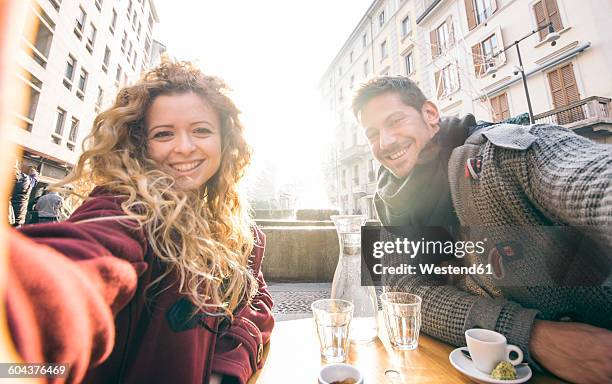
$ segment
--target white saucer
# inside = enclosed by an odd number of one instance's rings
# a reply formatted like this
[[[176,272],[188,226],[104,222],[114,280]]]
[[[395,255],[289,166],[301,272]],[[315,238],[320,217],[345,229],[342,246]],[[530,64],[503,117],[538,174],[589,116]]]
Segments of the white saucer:
[[[513,380],[499,380],[491,378],[490,376],[482,372],[476,368],[471,360],[464,356],[461,350],[466,350],[468,349],[465,347],[454,349],[450,354],[449,359],[453,367],[476,382],[486,384],[519,384],[528,381],[532,376],[532,372],[529,366],[516,367],[517,375],[517,379]]]

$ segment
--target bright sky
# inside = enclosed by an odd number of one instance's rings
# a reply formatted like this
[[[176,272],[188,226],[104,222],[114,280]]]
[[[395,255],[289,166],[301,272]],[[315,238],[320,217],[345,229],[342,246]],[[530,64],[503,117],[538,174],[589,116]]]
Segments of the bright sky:
[[[153,36],[167,46],[170,56],[196,61],[205,72],[225,78],[234,91],[233,98],[243,113],[242,120],[247,129],[249,141],[254,148],[255,158],[249,173],[258,178],[266,164],[272,164],[278,168],[278,184],[293,183],[297,186],[298,207],[319,207],[328,205],[324,190],[320,163],[326,143],[330,143],[333,126],[329,122],[329,110],[321,98],[318,88],[318,81],[373,0],[154,0],[160,19]]]

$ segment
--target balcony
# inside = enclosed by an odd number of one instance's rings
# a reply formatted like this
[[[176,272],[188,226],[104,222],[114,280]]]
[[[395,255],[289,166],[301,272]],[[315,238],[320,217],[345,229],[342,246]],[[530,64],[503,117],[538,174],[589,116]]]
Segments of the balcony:
[[[435,7],[445,0],[421,0],[416,3],[416,12],[417,16],[416,23],[419,24],[429,15],[431,14]]]
[[[535,123],[544,123],[562,125],[571,129],[578,129],[588,127],[599,124],[603,124],[612,125],[612,119],[610,109],[610,102],[612,99],[596,96],[592,96],[567,105],[534,116]]]

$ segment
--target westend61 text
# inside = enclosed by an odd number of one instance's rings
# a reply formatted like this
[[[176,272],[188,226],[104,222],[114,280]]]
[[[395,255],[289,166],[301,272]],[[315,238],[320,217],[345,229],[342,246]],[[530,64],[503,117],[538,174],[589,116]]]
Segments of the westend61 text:
[[[403,264],[392,266],[384,266],[381,264],[375,264],[373,267],[373,273],[379,275],[413,275],[417,274],[424,275],[465,275],[469,274],[474,275],[492,274],[493,272],[490,264],[474,264],[470,266],[438,266],[434,264],[419,264],[417,273],[417,266],[408,264]]]

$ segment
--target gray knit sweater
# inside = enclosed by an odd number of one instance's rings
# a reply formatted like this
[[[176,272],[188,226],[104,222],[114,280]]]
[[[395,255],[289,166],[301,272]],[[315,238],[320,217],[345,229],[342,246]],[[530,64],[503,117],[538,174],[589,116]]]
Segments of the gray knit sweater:
[[[452,207],[462,226],[498,227],[503,226],[535,226],[533,233],[537,237],[537,226],[564,225],[588,228],[591,236],[602,244],[608,255],[603,257],[603,273],[609,275],[612,264],[609,255],[612,245],[612,146],[597,144],[562,127],[547,125],[524,126],[503,124],[479,131],[468,138],[465,144],[454,149],[448,163],[448,173],[440,171],[440,162],[435,160],[421,164],[404,180],[395,179],[387,170],[381,169],[375,203],[381,222],[385,225],[453,225],[448,212],[440,209],[450,206],[445,200],[452,198]],[[553,252],[535,257],[536,252],[528,253],[525,261],[506,266],[522,281],[522,285],[498,286],[495,280],[461,280],[442,286],[435,276],[406,276],[392,282],[390,289],[402,289],[422,296],[422,327],[424,332],[455,345],[465,345],[464,330],[475,327],[493,329],[506,335],[510,343],[520,346],[530,361],[528,346],[534,318],[581,321],[612,329],[612,288],[609,282],[596,286],[578,286],[542,285],[538,280],[544,272],[541,267],[558,256]],[[482,169],[478,178],[465,177],[466,161],[482,155]],[[422,216],[423,209],[429,209],[430,216],[424,220]],[[424,185],[437,187],[427,194]],[[466,256],[463,263],[474,261]],[[436,181],[445,177],[448,183]]]

